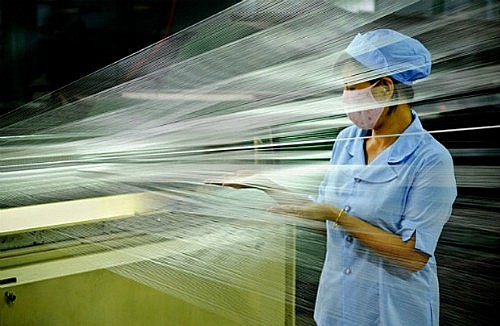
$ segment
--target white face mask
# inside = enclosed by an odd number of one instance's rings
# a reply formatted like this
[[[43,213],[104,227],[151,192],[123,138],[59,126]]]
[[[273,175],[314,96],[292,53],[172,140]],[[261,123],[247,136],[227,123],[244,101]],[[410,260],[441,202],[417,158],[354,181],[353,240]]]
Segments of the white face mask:
[[[378,82],[364,89],[356,90],[344,90],[343,95],[343,100],[344,108],[350,120],[361,129],[371,129],[375,126],[383,111],[384,107],[379,107],[380,103],[374,97],[371,91],[377,84]]]

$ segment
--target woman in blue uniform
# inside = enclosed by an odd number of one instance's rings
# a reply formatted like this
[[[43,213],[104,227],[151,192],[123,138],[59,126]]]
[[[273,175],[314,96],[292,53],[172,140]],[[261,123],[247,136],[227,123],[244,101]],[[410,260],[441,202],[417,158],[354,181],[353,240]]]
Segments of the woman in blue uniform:
[[[285,205],[274,208],[275,212],[293,214],[306,218],[327,221],[327,252],[320,280],[314,316],[318,325],[439,325],[439,292],[434,252],[443,226],[449,218],[456,193],[452,159],[448,151],[423,128],[416,113],[410,109],[408,102],[412,96],[412,82],[429,75],[431,68],[430,52],[418,41],[392,30],[381,29],[357,35],[347,48],[341,68],[345,83],[343,98],[347,113],[354,125],[343,130],[335,141],[330,162],[331,166],[320,187],[315,203],[302,206]]]
[[[282,189],[253,178],[248,181],[226,181],[218,184],[235,187],[255,187],[263,189],[270,195],[279,199],[286,198],[295,204],[273,207],[272,212],[294,215],[309,219],[326,221],[327,237],[327,250],[318,290],[314,317],[319,326],[346,325],[385,325],[406,326],[439,325],[439,290],[434,252],[443,226],[449,218],[456,193],[452,159],[448,151],[423,129],[416,112],[412,111],[408,103],[413,96],[412,83],[429,75],[431,68],[431,57],[429,52],[419,41],[389,29],[379,29],[356,36],[347,48],[339,64],[345,83],[343,99],[347,114],[354,125],[343,130],[338,136],[333,147],[329,169],[321,183],[318,196],[312,203],[300,204]]]

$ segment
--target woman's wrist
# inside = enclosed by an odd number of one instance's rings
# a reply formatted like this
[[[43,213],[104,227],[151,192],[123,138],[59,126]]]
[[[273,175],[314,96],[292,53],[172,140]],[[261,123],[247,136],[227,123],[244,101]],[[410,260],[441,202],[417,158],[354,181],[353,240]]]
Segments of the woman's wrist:
[[[340,225],[341,225],[342,218],[345,216],[346,212],[345,208],[341,208],[343,209],[337,209],[336,212],[335,216],[334,225],[336,227]]]

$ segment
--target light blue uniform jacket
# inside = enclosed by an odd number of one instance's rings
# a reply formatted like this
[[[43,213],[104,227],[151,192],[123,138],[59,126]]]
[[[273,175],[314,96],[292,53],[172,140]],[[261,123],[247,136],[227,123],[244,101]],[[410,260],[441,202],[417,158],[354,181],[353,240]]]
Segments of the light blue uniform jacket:
[[[439,294],[436,264],[434,253],[440,234],[451,213],[452,205],[457,195],[452,159],[448,151],[427,132],[423,128],[415,112],[413,112],[413,122],[397,140],[371,163],[366,166],[363,143],[367,131],[354,126],[347,128],[340,133],[333,148],[330,167],[323,180],[316,201],[330,204],[339,208],[345,208],[350,214],[401,237],[406,242],[416,232],[416,248],[432,256],[421,271],[412,273],[379,256],[365,247],[340,227],[335,228],[331,221],[327,221],[327,252],[320,280],[315,310],[315,320],[319,326],[346,325],[401,325],[408,326],[439,325]]]

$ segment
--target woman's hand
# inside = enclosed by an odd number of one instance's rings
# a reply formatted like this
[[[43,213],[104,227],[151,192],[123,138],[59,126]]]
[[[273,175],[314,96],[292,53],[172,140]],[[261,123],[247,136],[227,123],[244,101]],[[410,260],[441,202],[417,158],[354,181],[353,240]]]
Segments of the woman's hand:
[[[319,221],[334,220],[336,215],[338,214],[338,210],[332,206],[327,204],[322,204],[313,203],[305,205],[282,205],[274,206],[268,210],[273,213],[294,216],[307,219]]]
[[[266,175],[255,173],[255,171],[247,170],[241,170],[234,173],[228,174],[221,178],[215,180],[205,181],[206,184],[216,185],[235,188],[237,189],[250,188],[259,189],[265,192],[276,201],[281,204],[287,204],[292,203],[296,205],[304,204],[305,205],[311,202],[304,196],[293,193],[286,188],[270,179]]]

